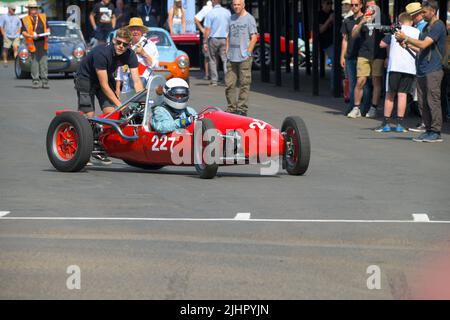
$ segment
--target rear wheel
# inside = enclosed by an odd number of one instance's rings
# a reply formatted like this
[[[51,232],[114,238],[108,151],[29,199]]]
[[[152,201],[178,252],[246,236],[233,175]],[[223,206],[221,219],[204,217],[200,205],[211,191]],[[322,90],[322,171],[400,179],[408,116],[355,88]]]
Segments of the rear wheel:
[[[300,117],[292,116],[285,119],[282,125],[282,132],[284,136],[284,148],[283,159],[287,172],[291,175],[302,175],[308,170],[310,159],[310,141],[308,132],[305,123]]]
[[[76,172],[84,168],[90,158],[93,148],[93,132],[88,120],[81,114],[74,112],[64,112],[54,118],[50,124],[47,134],[46,144],[48,157],[53,166],[59,171],[66,172]]]
[[[258,69],[262,68],[261,67],[261,60],[262,62],[260,51],[260,47],[259,43],[257,43],[253,51],[253,68]],[[265,64],[268,68],[270,66],[271,60],[271,56],[270,45],[266,44],[264,44],[265,48]]]
[[[218,169],[218,164],[213,161],[212,159],[208,159],[210,155],[213,159],[216,155],[214,153],[209,155],[204,152],[206,147],[212,143],[211,141],[208,141],[206,132],[211,132],[212,130],[216,130],[213,122],[210,119],[204,118],[197,121],[201,123],[202,128],[201,132],[197,132],[194,128],[194,162],[196,170],[199,175],[201,179],[211,179],[215,177],[217,173]],[[195,147],[196,141],[201,141],[201,148]],[[197,137],[198,133],[202,135],[202,137]]]
[[[126,160],[121,160],[130,166],[135,167],[142,169],[149,170],[158,170],[164,167],[163,165],[154,165],[144,164],[132,161]]]
[[[30,72],[27,72],[23,71],[20,65],[19,57],[16,57],[14,64],[14,68],[16,77],[18,79],[25,79],[30,78]]]

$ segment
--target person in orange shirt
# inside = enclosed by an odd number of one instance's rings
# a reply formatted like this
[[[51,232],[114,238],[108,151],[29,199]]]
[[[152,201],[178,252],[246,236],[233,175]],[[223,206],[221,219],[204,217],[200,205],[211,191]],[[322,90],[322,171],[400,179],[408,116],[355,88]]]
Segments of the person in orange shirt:
[[[48,58],[47,54],[48,48],[48,37],[50,33],[50,30],[48,26],[46,14],[38,13],[39,6],[35,0],[30,0],[26,7],[28,10],[28,16],[22,17],[22,35],[24,36],[26,45],[28,50],[31,55],[31,72],[33,88],[38,89],[42,84],[42,87],[47,89],[49,88],[48,81]]]

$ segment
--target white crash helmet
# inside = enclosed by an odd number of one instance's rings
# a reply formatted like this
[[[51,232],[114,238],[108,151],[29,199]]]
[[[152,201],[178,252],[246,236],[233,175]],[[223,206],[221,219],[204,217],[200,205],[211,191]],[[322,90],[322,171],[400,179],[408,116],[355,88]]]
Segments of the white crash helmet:
[[[189,87],[188,83],[184,80],[180,78],[172,78],[166,82],[163,92],[164,92],[164,102],[171,107],[175,109],[180,110],[186,108],[189,97]]]

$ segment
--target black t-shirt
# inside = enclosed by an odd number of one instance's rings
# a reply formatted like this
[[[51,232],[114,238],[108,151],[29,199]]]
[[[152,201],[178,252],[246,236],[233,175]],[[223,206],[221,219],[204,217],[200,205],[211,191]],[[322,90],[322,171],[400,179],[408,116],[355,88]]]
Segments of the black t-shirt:
[[[95,15],[95,22],[98,28],[108,30],[112,29],[112,17],[114,13],[114,6],[111,2],[107,5],[105,5],[102,1],[94,5],[93,12]]]
[[[88,79],[90,80],[92,86],[98,86],[99,82],[96,71],[96,69],[102,70],[106,70],[108,74],[108,80],[111,86],[114,82],[114,74],[119,66],[127,65],[131,68],[138,68],[138,61],[135,53],[130,48],[123,54],[119,56],[115,53],[114,47],[111,43],[110,45],[100,45],[95,47],[81,62],[77,73],[77,77]]]
[[[373,30],[372,35],[369,35],[369,30],[367,26],[363,25],[360,32],[361,44],[360,51],[359,49],[358,57],[363,57],[371,60],[374,59],[384,59],[387,57],[387,53],[386,49],[383,49],[379,46],[382,39],[384,38],[385,34],[379,30],[375,29]],[[391,25],[390,19],[385,15],[381,15],[381,25]]]
[[[122,10],[116,8],[114,12],[115,15],[117,20],[116,21],[116,28],[120,28],[128,25],[130,18],[130,14],[127,8],[125,8]]]
[[[137,11],[138,15],[142,19],[145,26],[150,27],[158,27],[158,23],[157,18],[161,15],[160,10],[160,9],[153,1],[151,6],[149,6],[145,3],[144,3],[138,7]]]
[[[359,37],[355,39],[352,36],[352,31],[355,25],[359,23],[361,21],[362,17],[356,18],[353,16],[350,17],[345,19],[341,27],[341,32],[342,34],[347,36],[348,43],[347,47],[347,51],[345,57],[348,59],[355,59],[358,57],[358,53],[361,46],[361,38]]]
[[[321,49],[325,49],[332,45],[333,41],[333,24],[331,24],[325,32],[320,34],[319,39],[319,44]],[[325,13],[322,9],[319,13],[319,25],[324,24],[332,13],[334,12],[332,11],[328,12],[330,13]]]
[[[34,16],[36,17],[31,17],[32,24],[34,30],[35,26],[37,28],[33,31],[39,34],[45,33],[44,32],[44,25],[42,20],[37,17],[39,16]],[[38,52],[42,52],[44,50],[45,38],[46,37],[40,37],[35,40],[34,39],[34,44]],[[21,33],[25,31],[29,32],[21,19],[22,25]],[[48,30],[48,22],[46,19],[46,26]],[[36,26],[36,19],[38,19],[37,26]],[[26,16],[25,19],[29,19]]]

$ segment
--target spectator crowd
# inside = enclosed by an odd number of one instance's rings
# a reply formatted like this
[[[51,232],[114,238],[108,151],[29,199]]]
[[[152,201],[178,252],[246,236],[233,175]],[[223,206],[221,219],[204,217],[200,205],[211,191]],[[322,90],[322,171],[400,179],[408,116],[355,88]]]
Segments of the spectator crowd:
[[[434,0],[409,3],[398,17],[391,18],[383,14],[377,0],[342,0],[340,61],[336,63],[342,67],[348,87],[349,104],[345,113],[348,118],[355,119],[360,117],[375,118],[382,113],[383,119],[376,132],[402,132],[413,131],[421,134],[414,141],[441,142],[442,123],[448,116],[445,71],[448,63],[446,41],[450,22],[444,23],[438,19],[439,3]],[[248,100],[250,88],[253,51],[256,43],[257,27],[254,17],[246,11],[244,0],[233,0],[231,5],[234,13],[222,6],[220,0],[204,1],[204,5],[195,16],[194,21],[202,36],[201,50],[204,56],[204,79],[214,86],[224,83],[229,112],[246,115],[248,110]],[[105,43],[112,30],[131,25],[136,34],[133,38],[133,45],[140,39],[139,32],[145,32],[148,27],[164,26],[171,34],[186,33],[186,13],[181,0],[174,0],[165,23],[161,22],[162,12],[159,1],[145,0],[132,13],[122,0],[116,0],[114,6],[111,0],[102,0],[95,4],[88,18],[97,44]],[[9,5],[9,12],[0,19],[0,30],[3,37],[3,62],[6,67],[8,50],[12,49],[16,57],[20,34],[30,40],[29,26],[26,19],[21,21],[14,14],[14,7]],[[335,64],[332,58],[334,54],[333,31],[336,20],[333,11],[333,0],[321,0],[321,9],[318,15],[319,23],[319,48],[328,58],[328,64]],[[33,54],[34,62],[33,77],[34,85],[39,79],[47,86],[45,39],[34,39],[39,50]],[[403,121],[407,108],[418,105],[421,121],[415,127],[407,128]],[[156,66],[158,60],[157,51],[154,47],[139,51],[140,62],[146,61],[150,68]],[[121,84],[114,90],[119,93],[121,88],[133,88],[128,83],[129,77],[120,73],[117,79]],[[394,107],[396,107],[395,125],[391,127]],[[47,24],[37,21],[37,26],[44,30]],[[237,82],[240,86],[240,91],[236,96]],[[331,71],[331,86],[335,85]],[[218,76],[221,68],[224,76]]]
[[[382,14],[377,1],[347,0],[342,3],[349,5],[353,14],[343,20],[341,31],[343,38],[341,45],[340,65],[344,69],[349,85],[349,106],[346,116],[353,119],[363,116],[374,119],[383,105],[383,120],[376,132],[403,132],[412,131],[421,134],[412,140],[419,142],[442,142],[441,134],[443,118],[448,116],[445,71],[448,67],[447,26],[438,17],[439,3],[434,0],[410,3],[405,7],[405,11],[395,18],[395,24],[392,25],[390,19]],[[322,1],[321,49],[327,52],[330,46],[324,33],[329,29],[331,12],[329,6],[332,4],[330,0]],[[407,129],[403,122],[409,100],[409,106],[417,101],[421,122],[415,127]],[[395,101],[397,106],[395,125],[391,126],[391,120]],[[384,103],[380,100],[384,95]]]

